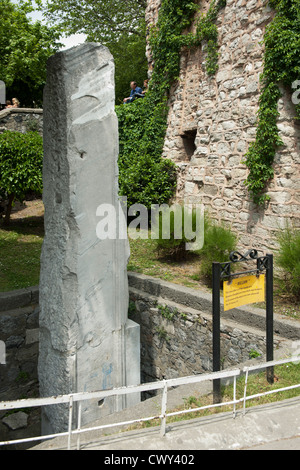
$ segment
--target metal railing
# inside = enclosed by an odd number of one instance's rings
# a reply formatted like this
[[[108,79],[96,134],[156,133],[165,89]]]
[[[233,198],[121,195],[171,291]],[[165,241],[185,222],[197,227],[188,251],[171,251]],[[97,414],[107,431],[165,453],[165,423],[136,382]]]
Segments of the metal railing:
[[[281,388],[275,389],[261,393],[247,396],[247,389],[249,372],[262,369],[266,369],[271,368],[275,366],[282,365],[287,363],[296,362],[300,363],[300,356],[296,356],[298,357],[293,357],[288,359],[284,359],[275,361],[271,361],[253,366],[243,368],[243,372],[245,373],[245,378],[244,397],[239,401],[243,403],[243,413],[245,416],[246,408],[246,402],[249,400],[272,394],[277,393],[284,391],[300,388],[300,383],[292,386],[283,387]]]
[[[67,449],[71,450],[71,442],[72,436],[77,436],[77,450],[80,450],[80,437],[83,433],[115,427],[129,425],[142,422],[161,419],[160,432],[161,437],[165,436],[166,432],[166,422],[168,417],[185,414],[211,408],[233,406],[233,417],[236,417],[236,405],[243,402],[243,415],[246,411],[246,401],[266,395],[293,389],[300,388],[300,383],[292,386],[276,389],[258,394],[247,396],[247,389],[249,372],[256,370],[269,368],[287,363],[296,362],[300,362],[300,356],[277,361],[267,362],[244,368],[191,376],[148,383],[136,386],[131,386],[93,392],[85,392],[59,396],[55,397],[27,399],[12,401],[0,402],[0,411],[5,411],[61,404],[68,404],[69,410],[68,431],[62,433],[58,433],[35,437],[0,442],[0,446],[48,440],[58,437],[67,437]],[[109,424],[90,427],[81,428],[82,402],[95,399],[100,400],[114,396],[120,396],[134,393],[149,392],[147,391],[162,390],[161,414],[153,416]],[[168,388],[197,383],[222,379],[233,379],[233,399],[230,401],[219,403],[167,413],[167,398]],[[236,383],[237,379],[243,372],[245,375],[245,381],[244,394],[243,398],[236,399]],[[76,429],[72,429],[73,425],[73,405],[78,402],[78,419]]]

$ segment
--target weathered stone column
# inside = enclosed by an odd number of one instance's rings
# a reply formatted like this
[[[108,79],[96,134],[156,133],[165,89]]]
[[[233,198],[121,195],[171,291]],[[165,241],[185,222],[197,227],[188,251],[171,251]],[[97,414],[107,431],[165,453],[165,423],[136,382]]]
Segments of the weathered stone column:
[[[39,376],[41,396],[48,396],[106,389],[139,383],[140,378],[139,349],[139,326],[127,319],[128,305],[127,264],[129,253],[128,240],[110,239],[98,239],[96,229],[100,217],[96,215],[99,205],[108,204],[116,209],[116,224],[118,228],[121,217],[118,198],[118,122],[115,114],[114,61],[108,49],[98,44],[88,43],[54,55],[48,62],[47,82],[44,94],[44,165],[43,170],[45,217],[45,237],[41,259],[40,298],[40,339]],[[100,403],[83,402],[83,424],[127,406],[126,399],[118,400],[110,398]],[[43,408],[43,432],[61,432],[67,429],[68,412],[63,405]],[[140,397],[127,397],[131,404]]]

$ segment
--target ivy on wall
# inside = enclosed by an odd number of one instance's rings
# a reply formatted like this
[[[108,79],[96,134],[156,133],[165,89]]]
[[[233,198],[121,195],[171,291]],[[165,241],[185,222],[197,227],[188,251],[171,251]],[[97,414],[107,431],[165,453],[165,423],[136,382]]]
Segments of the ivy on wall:
[[[198,46],[205,40],[207,53],[206,68],[208,74],[214,74],[218,67],[218,32],[217,27],[214,23],[220,10],[226,5],[226,0],[212,0],[207,15],[201,14],[197,22],[196,33],[189,33],[188,29],[191,25],[199,8],[195,1],[187,0],[162,0],[157,25],[152,27],[150,35],[150,44],[154,66],[149,88],[144,99],[139,99],[128,105],[116,106],[119,123],[120,148],[119,155],[119,178],[120,194],[127,197],[129,205],[140,203],[150,207],[153,203],[159,204],[168,202],[176,191],[177,173],[175,164],[169,160],[161,157],[167,125],[167,118],[168,112],[167,101],[171,86],[178,78],[180,70],[180,57],[182,49]]]
[[[226,0],[212,0],[207,14],[201,13],[197,21],[195,33],[184,32],[191,24],[199,7],[195,2],[178,0],[163,0],[160,11],[157,26],[153,27],[150,36],[150,43],[154,65],[154,69],[152,79],[153,89],[159,99],[169,91],[171,85],[178,77],[180,69],[180,53],[183,48],[188,48],[197,47],[206,42],[205,48],[207,53],[206,64],[206,70],[209,75],[215,74],[218,68],[218,30],[215,23],[219,11],[226,6]]]
[[[213,0],[206,15],[205,16],[202,12],[197,23],[196,34],[187,35],[184,39],[188,47],[201,45],[203,42],[207,42],[205,48],[207,53],[206,62],[206,71],[208,75],[214,75],[218,69],[218,60],[219,56],[218,51],[219,46],[218,43],[218,29],[215,23],[217,19],[218,14],[221,9],[225,8],[226,4],[226,0]]]
[[[116,110],[119,121],[119,192],[121,196],[126,196],[128,206],[135,204],[142,204],[148,208],[153,204],[162,204],[168,202],[173,195],[176,188],[177,178],[177,171],[173,162],[161,157],[166,128],[166,116],[167,108],[164,102],[158,103],[151,102],[151,95],[149,91],[145,98],[137,100],[130,104],[118,106]]]
[[[300,0],[270,0],[270,4],[276,11],[275,17],[266,30],[264,41],[265,46],[264,69],[261,79],[262,83],[262,92],[260,96],[256,140],[250,146],[244,161],[249,170],[249,174],[245,183],[254,202],[259,205],[263,205],[270,198],[265,192],[268,183],[274,176],[273,163],[277,148],[283,145],[277,126],[278,110],[278,101],[281,96],[279,85],[282,85],[290,90],[293,82],[300,79]],[[300,105],[296,105],[296,118],[300,119]]]

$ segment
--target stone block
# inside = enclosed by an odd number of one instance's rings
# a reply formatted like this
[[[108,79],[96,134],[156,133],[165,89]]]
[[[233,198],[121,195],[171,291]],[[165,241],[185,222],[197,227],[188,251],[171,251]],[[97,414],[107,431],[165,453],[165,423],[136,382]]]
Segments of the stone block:
[[[128,309],[127,263],[129,255],[128,239],[119,238],[119,228],[125,223],[118,197],[118,121],[115,113],[114,62],[108,48],[95,43],[87,43],[56,54],[48,61],[47,80],[44,95],[44,131],[43,198],[45,209],[45,237],[42,250],[40,284],[40,338],[39,371],[40,392],[42,396],[48,396],[108,389],[129,385],[126,370],[129,354],[134,377],[139,373],[139,357],[131,353],[133,340],[127,349],[125,333]],[[120,409],[124,406],[124,400],[120,401],[109,398],[100,403],[88,402],[83,408],[82,421],[83,425]],[[66,429],[68,420],[68,408],[57,406],[43,408],[43,432],[59,432]]]
[[[28,419],[28,415],[25,413],[21,411],[19,411],[19,412],[11,414],[3,419],[2,421],[9,429],[14,431],[19,429],[26,428],[27,426]]]
[[[26,345],[31,345],[31,344],[39,342],[39,328],[35,328],[37,329],[31,329],[26,331]]]
[[[140,374],[140,370],[136,367],[132,367],[132,364],[140,363],[140,325],[139,325],[131,320],[128,320],[125,327],[126,347],[128,352],[126,355],[126,366],[127,382],[132,385],[136,385],[140,384],[141,379]],[[126,395],[126,403],[125,405],[127,408],[134,405],[140,401],[140,393],[134,393]]]
[[[8,292],[1,292],[0,295],[0,312],[3,311],[7,311],[23,307],[30,305],[31,301],[31,291],[28,289],[20,289],[20,290]]]

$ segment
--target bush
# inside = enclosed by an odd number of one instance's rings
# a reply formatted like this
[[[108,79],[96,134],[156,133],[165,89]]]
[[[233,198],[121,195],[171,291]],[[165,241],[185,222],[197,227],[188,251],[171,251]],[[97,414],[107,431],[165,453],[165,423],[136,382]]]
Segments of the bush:
[[[200,226],[204,233],[204,244],[202,249],[191,252],[200,256],[201,265],[200,270],[201,277],[207,281],[211,281],[212,277],[212,262],[224,262],[229,261],[229,257],[231,252],[236,250],[237,242],[237,236],[228,228],[224,225],[211,220],[207,214],[205,214],[204,221],[204,225]],[[186,243],[195,242],[197,239],[190,239],[184,232],[184,222],[187,215],[183,206],[177,205],[174,211],[170,211],[170,237],[168,232],[163,233],[162,220],[162,214],[159,212],[159,223],[156,223],[158,232],[157,247],[159,253],[177,260],[185,259],[187,255]],[[195,233],[197,226],[197,213],[195,208],[191,213],[187,216],[191,218],[186,225],[192,228]],[[179,227],[180,218],[176,216],[176,211],[181,211],[182,223]],[[198,233],[197,237],[199,242],[200,237]]]
[[[276,259],[277,265],[284,270],[285,278],[284,290],[298,298],[300,298],[300,230],[298,229],[288,227],[278,236],[279,250]]]
[[[167,108],[165,103],[155,103],[151,101],[151,96],[149,91],[145,98],[139,99],[128,105],[117,106],[116,110],[119,121],[119,183],[120,195],[127,197],[128,206],[138,203],[150,208],[152,204],[168,203],[174,193],[177,182],[177,173],[175,164],[169,160],[161,157],[166,129],[166,118]]]
[[[194,233],[198,230],[202,230],[201,225],[197,227],[197,216],[199,222],[200,220],[201,214],[197,213],[195,207],[191,212],[184,210],[184,206],[178,205],[174,205],[171,211],[168,207],[168,209],[165,214],[167,220],[169,211],[170,210],[170,216],[169,219],[170,223],[167,228],[163,223],[163,212],[159,213],[155,222],[157,238],[156,243],[158,252],[164,256],[170,257],[176,260],[185,259],[188,252],[186,246],[187,243],[194,243],[197,241],[195,237],[191,239],[191,235],[185,232],[185,226],[191,229]],[[203,234],[199,233],[197,237],[199,237]]]
[[[229,257],[231,252],[236,250],[237,242],[238,240],[236,235],[227,227],[223,223],[219,225],[216,221],[211,221],[206,215],[205,226],[205,236],[203,249],[199,252],[201,259],[200,276],[210,283],[212,279],[212,266],[213,262],[217,262],[221,263],[229,261]]]
[[[0,137],[0,191],[6,194],[9,200],[6,212],[5,222],[8,224],[11,210],[14,199],[22,201],[24,199],[26,192],[31,191],[38,193],[42,193],[42,175],[43,153],[43,144],[42,137],[36,132],[29,132],[25,134],[18,132],[5,131]]]

